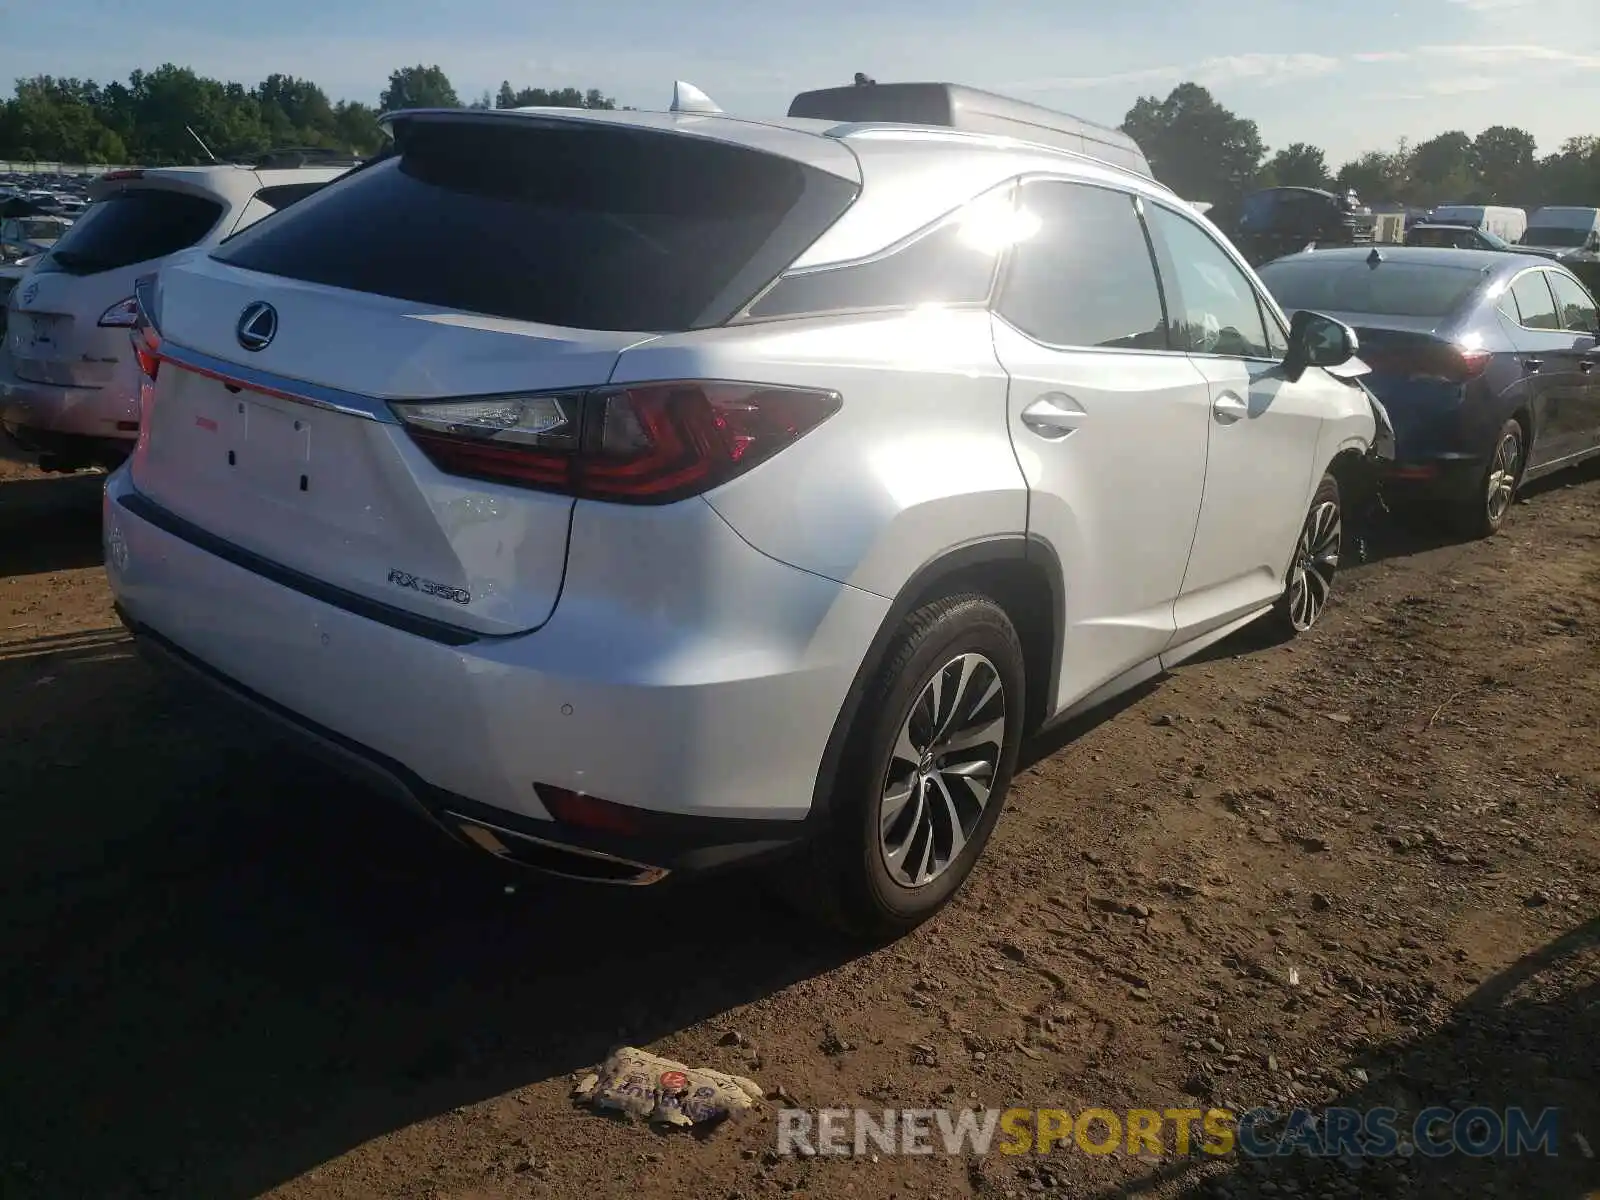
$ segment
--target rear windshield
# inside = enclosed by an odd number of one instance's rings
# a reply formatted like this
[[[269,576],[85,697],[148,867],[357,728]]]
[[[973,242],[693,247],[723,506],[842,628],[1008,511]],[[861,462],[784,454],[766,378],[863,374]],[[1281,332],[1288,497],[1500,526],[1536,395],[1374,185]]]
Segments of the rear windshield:
[[[1591,230],[1580,228],[1554,227],[1530,227],[1525,232],[1521,240],[1522,244],[1543,247],[1557,248],[1562,247],[1582,247],[1587,241]]]
[[[1260,277],[1284,309],[1420,317],[1442,317],[1455,313],[1485,280],[1480,269],[1428,263],[1388,262],[1373,268],[1363,261],[1315,261],[1315,254],[1298,261],[1282,261],[1260,268]]]
[[[260,272],[430,305],[570,328],[636,331],[680,331],[725,321],[800,254],[854,200],[854,185],[788,159],[702,138],[626,128],[481,120],[415,123],[398,129],[400,155],[358,170],[273,219],[247,230],[214,252],[215,259]]]
[[[77,274],[91,274],[159,258],[193,246],[210,231],[223,214],[223,206],[214,200],[188,193],[152,188],[133,188],[111,194],[91,205],[56,243],[42,270],[54,270]]]

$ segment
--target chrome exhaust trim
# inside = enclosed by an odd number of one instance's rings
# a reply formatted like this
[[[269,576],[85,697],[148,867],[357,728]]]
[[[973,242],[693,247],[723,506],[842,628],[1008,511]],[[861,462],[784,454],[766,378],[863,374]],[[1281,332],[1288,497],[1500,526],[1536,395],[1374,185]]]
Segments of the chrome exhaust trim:
[[[573,847],[488,823],[447,809],[443,815],[462,837],[475,846],[495,856],[549,875],[590,883],[604,883],[629,887],[647,886],[661,882],[670,874],[669,870],[597,851]]]

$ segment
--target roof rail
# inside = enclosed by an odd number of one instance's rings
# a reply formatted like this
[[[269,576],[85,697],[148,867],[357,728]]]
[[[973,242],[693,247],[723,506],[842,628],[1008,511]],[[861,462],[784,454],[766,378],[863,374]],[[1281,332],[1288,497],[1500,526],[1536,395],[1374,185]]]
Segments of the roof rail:
[[[1165,188],[1154,176],[1133,166],[1111,161],[1096,154],[1012,133],[986,133],[904,122],[870,121],[844,123],[824,131],[823,135],[840,139],[907,136],[992,145],[998,140],[1029,149],[1036,149],[1083,159],[1101,168],[1133,176],[1148,184],[1153,182]]]
[[[1155,178],[1141,148],[1127,133],[1042,107],[958,84],[921,82],[884,84],[874,83],[808,91],[795,97],[787,113],[790,118],[818,118],[849,123],[927,126],[1010,138],[1029,144],[1082,155],[1149,179]]]

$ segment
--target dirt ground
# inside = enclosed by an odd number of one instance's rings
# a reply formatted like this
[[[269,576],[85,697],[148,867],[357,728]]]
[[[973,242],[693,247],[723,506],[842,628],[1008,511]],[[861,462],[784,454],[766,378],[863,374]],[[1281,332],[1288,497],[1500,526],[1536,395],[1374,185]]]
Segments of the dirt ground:
[[[1459,547],[1379,528],[1319,631],[1289,646],[1237,638],[1102,717],[1035,745],[985,861],[952,910],[904,941],[866,954],[810,932],[748,880],[717,880],[634,894],[507,875],[163,684],[135,658],[113,617],[100,566],[97,478],[41,478],[0,463],[0,1197],[689,1197],[754,1200],[799,1192],[832,1197],[1581,1196],[1600,1182],[1600,471],[1580,472],[1526,498],[1499,539]],[[572,1077],[621,1041],[752,1076],[804,1107],[1169,1107],[1274,1105],[1562,1107],[1556,1157],[1348,1162],[1090,1155],[1072,1146],[1043,1157],[777,1158],[773,1111],[702,1139],[665,1136],[573,1108]]]

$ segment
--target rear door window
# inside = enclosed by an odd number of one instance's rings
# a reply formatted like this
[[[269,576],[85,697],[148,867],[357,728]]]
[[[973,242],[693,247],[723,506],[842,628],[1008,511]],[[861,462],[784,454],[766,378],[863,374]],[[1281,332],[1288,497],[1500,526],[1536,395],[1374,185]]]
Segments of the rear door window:
[[[216,200],[186,192],[155,188],[131,188],[111,194],[92,204],[56,244],[47,262],[39,268],[78,274],[92,274],[160,258],[191,247],[207,235],[223,215],[223,205]]]
[[[996,249],[970,244],[958,223],[952,220],[882,257],[863,262],[805,271],[783,277],[748,309],[748,319],[757,320],[841,312],[907,309],[926,304],[951,305],[987,303],[999,254]]]
[[[1558,307],[1561,328],[1567,331],[1595,334],[1600,327],[1595,300],[1577,282],[1564,275],[1549,271],[1549,277]]]
[[[1518,311],[1521,325],[1529,329],[1548,331],[1558,331],[1563,327],[1558,317],[1555,302],[1543,271],[1530,271],[1518,277],[1512,285],[1511,292]]]
[[[423,120],[397,127],[398,156],[353,171],[273,219],[256,224],[213,251],[216,259],[255,271],[433,306],[569,328],[651,332],[680,331],[722,323],[743,307],[850,205],[856,185],[791,159],[706,138],[619,126],[499,120]]]
[[[1038,231],[1018,244],[1009,263],[998,307],[999,314],[1024,334],[1048,346],[1167,351],[1169,344],[1166,315],[1151,249],[1131,195],[1107,188],[1065,182],[1037,182],[1026,185],[1021,194],[1022,210],[1038,220]]]

